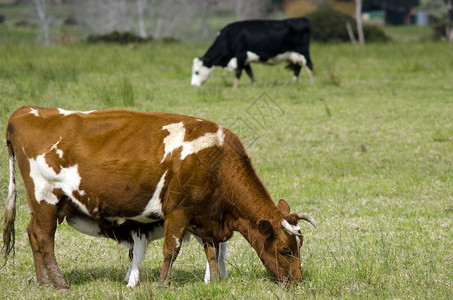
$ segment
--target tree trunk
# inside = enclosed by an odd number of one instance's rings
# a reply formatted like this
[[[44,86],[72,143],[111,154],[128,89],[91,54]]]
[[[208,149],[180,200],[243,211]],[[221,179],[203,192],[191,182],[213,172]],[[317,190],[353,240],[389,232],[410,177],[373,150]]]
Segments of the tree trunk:
[[[50,22],[47,16],[46,15],[46,5],[45,0],[33,0],[34,3],[36,8],[41,25],[44,36],[44,42],[46,46],[50,45],[50,41],[49,28]]]
[[[357,26],[358,38],[360,44],[364,44],[365,42],[364,34],[363,30],[361,14],[362,10],[362,0],[355,0],[356,7],[355,14]]]
[[[146,8],[146,1],[148,0],[137,0],[138,17],[139,29],[139,36],[146,39],[147,35],[144,22],[144,11]]]
[[[447,39],[451,42],[449,43],[453,43],[453,1],[451,0],[447,0],[447,7],[446,26],[446,31]]]
[[[352,44],[356,44],[356,40],[353,32],[352,27],[350,22],[347,22],[346,24],[346,28],[350,39]]]

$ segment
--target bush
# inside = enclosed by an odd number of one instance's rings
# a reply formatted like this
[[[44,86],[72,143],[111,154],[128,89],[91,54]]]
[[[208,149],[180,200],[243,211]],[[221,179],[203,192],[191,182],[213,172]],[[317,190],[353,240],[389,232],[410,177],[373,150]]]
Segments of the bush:
[[[432,38],[435,40],[443,40],[447,39],[446,30],[446,22],[444,21],[439,21],[432,25]]]
[[[333,9],[327,8],[321,8],[305,16],[309,19],[311,27],[311,38],[313,41],[324,42],[349,42],[350,40],[346,27],[347,22],[351,24],[354,34],[357,38],[357,32],[355,19],[348,15]],[[390,39],[378,26],[370,24],[366,24],[363,28],[366,42],[382,42],[390,40]]]
[[[385,33],[379,26],[371,24],[364,24],[363,27],[364,34],[366,42],[387,42],[391,40],[391,38],[385,34]],[[354,30],[354,34],[357,36],[356,32]]]
[[[141,37],[133,33],[129,32],[124,32],[120,33],[120,32],[115,31],[110,33],[102,35],[91,35],[87,37],[86,41],[89,43],[98,43],[102,42],[107,43],[117,43],[122,44],[139,43],[143,43],[148,42],[152,40],[152,37],[144,38]]]

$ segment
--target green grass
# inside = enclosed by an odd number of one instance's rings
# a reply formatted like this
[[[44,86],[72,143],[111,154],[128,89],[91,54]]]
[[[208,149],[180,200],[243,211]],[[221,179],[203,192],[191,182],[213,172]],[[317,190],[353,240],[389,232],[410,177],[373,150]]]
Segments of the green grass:
[[[301,256],[305,279],[301,284],[284,289],[270,280],[256,254],[239,233],[229,242],[228,279],[218,283],[203,284],[205,262],[203,249],[194,241],[184,246],[174,266],[171,287],[163,290],[155,288],[162,261],[162,240],[150,244],[141,272],[140,283],[135,289],[127,288],[123,280],[128,267],[127,251],[110,240],[92,238],[77,232],[64,223],[57,230],[56,257],[71,289],[67,294],[36,285],[32,256],[26,232],[29,216],[23,184],[19,182],[16,228],[17,236],[15,261],[0,270],[0,295],[5,299],[30,298],[134,298],[194,299],[198,298],[235,299],[355,298],[448,299],[453,298],[453,95],[453,47],[439,43],[421,43],[354,46],[348,45],[312,45],[316,84],[310,85],[303,69],[298,85],[290,85],[292,75],[280,65],[273,67],[253,65],[257,84],[252,86],[245,74],[238,89],[233,91],[234,75],[219,68],[214,71],[209,81],[199,89],[190,86],[191,61],[194,56],[203,54],[208,45],[154,43],[139,46],[81,45],[47,47],[19,45],[0,45],[0,132],[4,133],[9,114],[22,105],[35,105],[80,110],[123,108],[144,111],[163,111],[192,115],[213,120],[232,129],[243,120],[249,125],[236,128],[242,140],[257,139],[246,147],[255,167],[275,200],[285,198],[296,212],[309,212],[320,223],[317,231],[302,223],[305,240]],[[246,111],[256,111],[257,106],[249,107],[256,99],[263,109],[263,91],[281,108],[259,125]],[[0,199],[7,197],[8,168],[6,147],[0,147]]]
[[[384,29],[387,34],[395,41],[402,42],[418,42],[424,40],[428,40],[432,39],[432,30],[431,26],[419,26],[413,25],[411,26],[385,26]]]

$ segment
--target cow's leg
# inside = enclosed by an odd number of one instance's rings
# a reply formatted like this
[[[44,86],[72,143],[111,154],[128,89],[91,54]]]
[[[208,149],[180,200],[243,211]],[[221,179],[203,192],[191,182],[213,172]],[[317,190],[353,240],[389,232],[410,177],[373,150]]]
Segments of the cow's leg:
[[[164,243],[163,250],[164,260],[161,272],[158,283],[160,287],[164,287],[166,285],[166,281],[170,273],[171,267],[179,252],[189,221],[185,212],[181,210],[174,210],[169,214],[165,216],[165,224]]]
[[[251,68],[250,64],[246,64],[244,67],[245,70],[250,79],[251,79],[253,85],[254,83],[255,85],[255,81],[252,69]]]
[[[307,73],[309,77],[311,83],[314,83],[313,68],[313,64],[310,58],[308,47],[307,48],[303,50],[300,52],[303,57],[302,62],[302,63],[305,67]]]
[[[233,89],[235,89],[238,87],[240,78],[242,73],[243,68],[244,70],[246,59],[247,59],[247,55],[245,53],[236,56],[237,60],[236,76],[236,80],[233,86]]]
[[[38,265],[36,266],[38,283],[43,283],[46,277],[44,269],[41,272],[41,259],[47,271],[51,282],[55,288],[62,290],[68,289],[68,287],[56,261],[54,250],[54,240],[57,223],[57,209],[55,205],[48,204],[43,201],[35,207],[38,209],[33,209],[33,216],[28,231],[32,245],[35,263],[38,262]]]
[[[296,83],[298,80],[299,75],[301,70],[301,65],[296,63],[293,63],[292,69],[294,70],[294,75],[292,81],[292,83]]]
[[[211,278],[217,281],[220,280],[220,276],[218,264],[218,254],[217,256],[219,246],[218,245],[218,244],[213,243],[215,244],[206,243],[205,241],[204,246],[206,255],[210,272],[210,278]]]
[[[133,244],[129,250],[129,259],[130,263],[128,269],[128,270],[124,279],[125,282],[129,282],[129,280],[132,270],[133,253]]]
[[[39,249],[38,243],[36,238],[34,234],[33,233],[33,228],[34,218],[33,214],[32,214],[30,222],[27,229],[28,234],[30,243],[32,250],[35,268],[36,275],[37,277],[37,282],[39,285],[46,284],[50,283],[49,279],[49,275],[46,267],[44,263],[42,255]]]
[[[221,242],[223,243],[219,243],[218,262],[218,263],[220,274],[223,278],[227,278],[226,262],[227,256],[227,242]]]
[[[137,283],[139,279],[139,268],[145,257],[146,252],[147,240],[145,234],[141,234],[137,232],[132,232],[133,246],[129,254],[131,261],[128,272],[125,279],[128,282],[127,287],[134,287]]]
[[[227,278],[226,262],[227,254],[227,242],[221,242],[223,243],[219,243],[218,250],[218,266],[221,277],[226,278]],[[207,259],[206,266],[205,275],[204,280],[207,284],[210,280],[210,267],[209,262]],[[195,237],[200,244],[204,247],[204,243],[203,241],[200,237],[196,236]]]
[[[314,78],[312,70],[306,65],[304,66],[306,66],[306,70],[309,77],[311,83],[313,84],[314,82]]]

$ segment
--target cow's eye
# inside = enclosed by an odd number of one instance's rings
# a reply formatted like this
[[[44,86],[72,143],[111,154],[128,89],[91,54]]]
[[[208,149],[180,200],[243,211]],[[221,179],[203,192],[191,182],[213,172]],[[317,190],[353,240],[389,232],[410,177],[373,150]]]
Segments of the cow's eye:
[[[194,74],[199,75],[199,72],[197,71],[194,72],[196,73]]]
[[[283,251],[282,252],[283,255],[290,255],[291,253],[290,249],[288,247],[284,246],[282,248]]]

